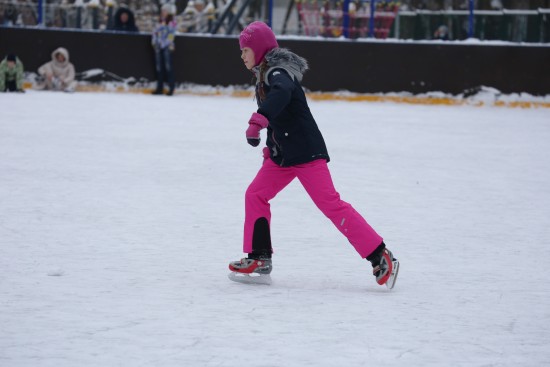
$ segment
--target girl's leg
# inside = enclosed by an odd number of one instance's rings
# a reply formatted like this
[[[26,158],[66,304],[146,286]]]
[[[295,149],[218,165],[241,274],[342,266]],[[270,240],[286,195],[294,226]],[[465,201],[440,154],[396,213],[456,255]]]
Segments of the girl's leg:
[[[245,195],[245,217],[243,247],[243,252],[259,256],[271,256],[272,250],[270,232],[270,226],[271,214],[269,201],[273,198],[297,176],[291,168],[283,168],[275,164],[269,159],[267,159],[248,188]]]
[[[382,239],[357,211],[348,203],[340,199],[340,195],[336,192],[327,164],[325,160],[317,160],[310,163],[293,167],[298,178],[316,205],[333,223],[338,229],[349,241],[354,247],[361,257],[365,258],[369,255],[382,243]]]

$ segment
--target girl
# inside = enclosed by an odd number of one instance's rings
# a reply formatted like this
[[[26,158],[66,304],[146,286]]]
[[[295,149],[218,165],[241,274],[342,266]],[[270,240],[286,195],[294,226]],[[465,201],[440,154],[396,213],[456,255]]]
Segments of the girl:
[[[334,187],[328,167],[329,157],[324,140],[310,111],[301,84],[303,74],[308,68],[306,60],[286,49],[280,48],[271,29],[264,22],[253,22],[244,29],[240,36],[241,57],[246,67],[256,75],[256,97],[259,109],[250,118],[246,136],[248,143],[254,147],[260,144],[260,130],[267,128],[267,145],[264,149],[264,163],[245,193],[245,217],[243,250],[249,256],[229,264],[231,280],[247,282],[247,276],[254,273],[262,275],[270,274],[272,267],[272,250],[270,232],[270,201],[295,178],[299,180],[316,205],[349,241],[361,257],[370,261],[378,284],[392,288],[395,284],[399,263],[385,246],[383,240],[351,205],[341,200]]]
[[[163,83],[166,77],[169,87],[168,96],[173,95],[175,87],[175,80],[173,66],[173,54],[175,47],[175,43],[176,23],[174,19],[172,6],[168,3],[162,6],[159,23],[152,34],[152,43],[155,53],[155,63],[157,78],[157,86],[153,94],[158,95],[164,93]]]

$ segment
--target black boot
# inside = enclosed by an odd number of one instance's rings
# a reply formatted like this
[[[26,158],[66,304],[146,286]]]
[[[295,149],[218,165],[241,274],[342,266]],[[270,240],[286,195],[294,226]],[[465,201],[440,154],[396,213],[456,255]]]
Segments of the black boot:
[[[371,262],[373,268],[380,264],[380,261],[383,255],[385,247],[386,247],[384,242],[382,242],[371,254],[366,257],[366,259],[370,262]]]
[[[270,234],[270,230],[268,220],[264,217],[257,219],[254,225],[254,229],[252,243],[252,252],[248,256],[249,259],[271,259],[272,253],[273,252],[272,247]]]
[[[169,90],[167,94],[167,96],[172,96],[174,93],[175,87],[172,83],[172,85],[170,85]]]
[[[165,84],[159,81],[163,79],[159,79],[158,81],[157,79],[156,89],[151,93],[154,95],[160,95],[164,94],[164,88],[163,85]]]

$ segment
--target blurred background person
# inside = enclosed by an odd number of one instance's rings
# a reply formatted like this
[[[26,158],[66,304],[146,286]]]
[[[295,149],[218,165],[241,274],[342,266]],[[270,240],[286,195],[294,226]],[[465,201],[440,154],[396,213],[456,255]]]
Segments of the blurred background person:
[[[434,39],[443,40],[449,40],[449,30],[447,26],[445,25],[441,25],[435,30],[434,35]]]
[[[210,29],[209,21],[213,13],[215,14],[215,10],[214,6],[210,1],[207,6],[203,0],[190,0],[187,5],[187,6],[180,16],[181,21],[179,30],[184,33],[199,33],[208,32]]]
[[[113,25],[109,30],[126,32],[139,32],[139,30],[135,23],[135,17],[133,12],[128,8],[122,5],[116,12],[114,16],[114,20]]]
[[[0,91],[5,92],[24,92],[23,86],[24,74],[24,68],[23,64],[19,58],[15,54],[9,53],[0,63]]]
[[[70,92],[74,92],[76,86],[74,65],[69,60],[69,53],[64,47],[60,47],[51,53],[52,60],[44,64],[37,70],[40,78],[37,88],[40,89],[52,90]]]
[[[7,26],[12,26],[17,24],[18,12],[15,4],[10,2],[0,2],[0,25]]]
[[[155,53],[155,64],[157,80],[157,86],[153,94],[157,95],[164,94],[164,81],[168,82],[169,90],[167,95],[173,95],[175,87],[175,80],[173,66],[173,53],[175,49],[175,36],[177,24],[174,18],[175,8],[170,4],[166,4],[162,6],[159,22],[152,33],[152,38],[151,42]]]
[[[17,25],[26,26],[33,26],[37,24],[38,23],[37,19],[37,15],[35,10],[35,6],[31,3],[29,2],[25,2],[27,3],[21,3],[20,10],[20,12],[18,16]]]

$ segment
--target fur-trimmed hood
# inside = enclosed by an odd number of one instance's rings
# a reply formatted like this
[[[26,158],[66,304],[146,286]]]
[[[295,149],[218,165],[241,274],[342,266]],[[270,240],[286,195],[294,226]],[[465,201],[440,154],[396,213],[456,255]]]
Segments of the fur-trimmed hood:
[[[60,47],[59,47],[51,53],[51,57],[53,62],[57,64],[64,65],[69,63],[69,53],[66,48]],[[62,54],[64,56],[65,60],[64,62],[60,63],[56,58],[57,53],[58,54]]]
[[[265,56],[267,62],[268,68],[265,74],[265,81],[269,86],[267,77],[272,70],[277,68],[281,68],[287,71],[290,76],[294,79],[295,77],[300,82],[302,81],[303,75],[308,69],[308,65],[307,60],[285,48],[275,48],[267,53]]]

